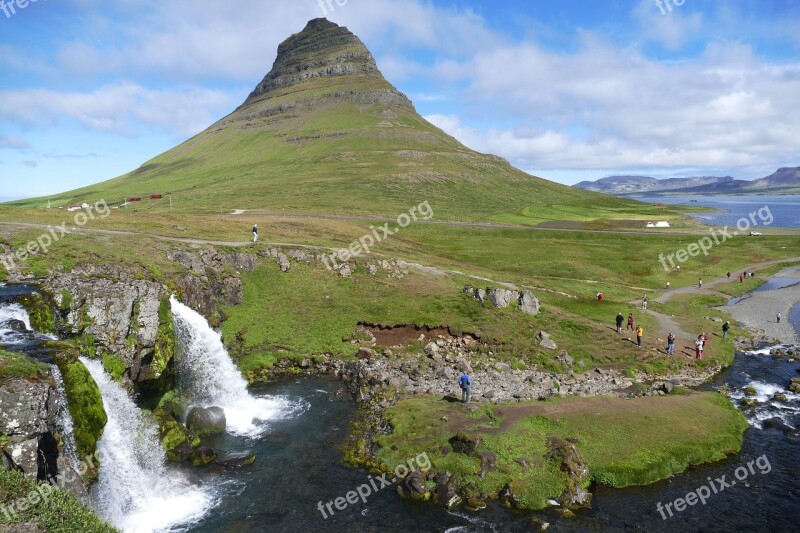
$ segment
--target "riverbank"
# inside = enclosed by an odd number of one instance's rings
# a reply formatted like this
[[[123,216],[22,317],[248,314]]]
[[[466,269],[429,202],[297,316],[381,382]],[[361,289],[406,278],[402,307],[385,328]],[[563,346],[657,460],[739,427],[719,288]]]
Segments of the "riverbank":
[[[786,287],[770,290],[757,290],[742,298],[733,305],[726,306],[719,309],[729,314],[736,320],[752,328],[762,331],[767,337],[771,337],[784,344],[795,344],[800,342],[800,337],[790,319],[790,313],[792,308],[800,304],[800,282]],[[785,269],[771,277],[771,280],[786,278],[800,278],[800,264]],[[783,315],[779,324],[777,320],[777,313]]]

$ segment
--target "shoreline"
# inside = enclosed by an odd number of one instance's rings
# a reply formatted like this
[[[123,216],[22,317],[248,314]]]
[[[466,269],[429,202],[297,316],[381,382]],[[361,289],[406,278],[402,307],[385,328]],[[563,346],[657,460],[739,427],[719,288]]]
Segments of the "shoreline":
[[[797,330],[800,326],[792,323],[791,318],[791,312],[800,302],[800,283],[783,288],[751,292],[746,295],[734,305],[728,305],[718,308],[728,314],[735,320],[749,327],[763,331],[766,336],[774,338],[783,344],[795,344],[800,342],[800,335]],[[800,278],[800,264],[785,269],[770,277],[770,279],[781,278]],[[777,323],[776,315],[779,311],[782,315],[781,322]]]

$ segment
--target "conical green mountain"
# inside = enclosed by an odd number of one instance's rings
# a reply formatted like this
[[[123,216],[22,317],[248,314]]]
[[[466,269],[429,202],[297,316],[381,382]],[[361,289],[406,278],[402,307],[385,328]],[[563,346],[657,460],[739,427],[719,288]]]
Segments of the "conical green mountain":
[[[498,157],[476,153],[422,118],[409,99],[384,79],[367,47],[346,28],[323,19],[316,19],[280,44],[273,68],[238,109],[199,134],[123,176],[59,196],[59,204],[159,194],[173,196],[177,211],[194,212],[263,208],[271,211],[394,216],[428,199],[438,219],[477,220],[551,204],[579,206],[593,201],[618,206],[627,202],[568,187],[528,175]]]

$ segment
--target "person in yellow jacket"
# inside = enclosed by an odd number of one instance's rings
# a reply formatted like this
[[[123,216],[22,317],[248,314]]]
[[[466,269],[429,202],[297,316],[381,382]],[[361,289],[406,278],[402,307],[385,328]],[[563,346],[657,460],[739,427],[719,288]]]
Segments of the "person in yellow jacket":
[[[636,328],[637,344],[640,348],[642,345],[642,339],[644,331],[643,327],[640,325]]]

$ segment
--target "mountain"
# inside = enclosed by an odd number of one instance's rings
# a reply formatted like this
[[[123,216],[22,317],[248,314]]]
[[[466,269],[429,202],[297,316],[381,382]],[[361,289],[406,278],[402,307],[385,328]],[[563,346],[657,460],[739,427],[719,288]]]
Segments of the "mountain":
[[[197,213],[239,209],[263,208],[275,212],[292,212],[395,216],[427,200],[439,219],[487,219],[495,215],[548,204],[583,206],[593,202],[616,208],[637,204],[605,197],[535,177],[516,169],[499,157],[474,152],[421,117],[410,100],[383,77],[371,53],[350,30],[324,19],[316,19],[280,44],[272,69],[234,112],[211,125],[208,129],[123,176],[50,198],[55,206],[105,199],[117,202],[126,197],[146,197],[150,194],[172,195],[175,211]],[[18,205],[41,205],[42,199],[15,203]],[[146,200],[137,206],[154,205]]]
[[[735,179],[731,177],[709,177],[660,179],[644,176],[612,176],[592,181],[583,181],[573,186],[581,189],[622,196],[640,194],[679,194],[683,195],[704,194],[800,194],[800,166],[791,168],[781,168],[769,176],[751,181]]]
[[[584,181],[574,185],[576,188],[615,195],[638,194],[667,191],[705,186],[725,186],[736,181],[731,177],[704,177],[659,179],[646,176],[610,176],[593,181]]]
[[[794,167],[792,168],[780,168],[774,173],[766,177],[754,181],[744,188],[749,191],[755,191],[762,192],[766,191],[795,190],[800,189],[800,167]]]

